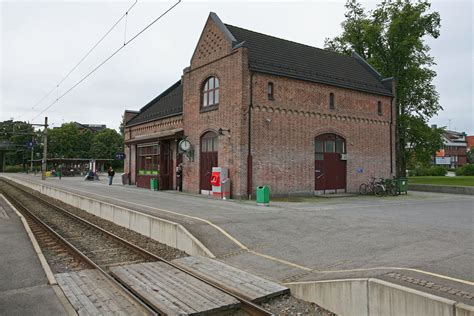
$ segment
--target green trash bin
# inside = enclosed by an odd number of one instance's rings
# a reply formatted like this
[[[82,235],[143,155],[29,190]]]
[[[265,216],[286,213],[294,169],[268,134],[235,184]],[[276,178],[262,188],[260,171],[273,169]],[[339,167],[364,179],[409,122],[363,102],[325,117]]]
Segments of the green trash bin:
[[[398,191],[399,194],[403,193],[407,194],[408,188],[408,179],[406,178],[395,178]]]
[[[157,178],[153,178],[151,179],[150,180],[150,189],[152,190],[156,190],[154,191],[158,190],[158,180]]]
[[[267,186],[260,186],[256,188],[256,197],[257,205],[259,205],[268,206],[270,201],[270,194],[269,187]]]

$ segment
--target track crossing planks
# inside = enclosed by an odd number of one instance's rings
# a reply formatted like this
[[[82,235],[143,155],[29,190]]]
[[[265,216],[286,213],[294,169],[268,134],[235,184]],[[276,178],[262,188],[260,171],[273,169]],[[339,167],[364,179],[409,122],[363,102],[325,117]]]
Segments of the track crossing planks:
[[[259,302],[271,297],[277,296],[282,294],[289,293],[289,289],[279,284],[254,275],[230,266],[217,260],[210,259],[202,257],[196,257],[190,256],[173,260],[172,263],[192,272],[201,277],[220,284],[232,293],[237,294],[252,301]]]
[[[125,291],[109,280],[97,270],[90,269],[72,272],[56,274],[55,278],[69,301],[80,316],[85,315],[147,315],[150,313],[128,297],[124,292]]]
[[[122,283],[150,305],[156,307],[161,313],[169,315],[196,315],[224,311],[238,308],[241,304],[238,300],[231,296],[218,290],[211,286],[163,262],[150,262],[114,267],[110,269],[111,273]]]

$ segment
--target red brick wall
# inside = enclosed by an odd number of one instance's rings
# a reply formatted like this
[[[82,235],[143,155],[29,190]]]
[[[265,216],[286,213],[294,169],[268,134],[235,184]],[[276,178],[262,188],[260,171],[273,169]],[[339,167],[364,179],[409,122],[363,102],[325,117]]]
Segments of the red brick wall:
[[[191,67],[185,70],[183,77],[184,130],[186,135],[195,148],[195,157],[194,161],[184,158],[184,179],[183,187],[185,191],[196,193],[200,192],[199,174],[200,162],[200,137],[207,131],[211,130],[216,132],[219,128],[230,129],[230,133],[226,132],[218,138],[219,145],[218,164],[222,167],[228,167],[232,185],[232,196],[237,197],[245,195],[246,185],[246,143],[245,132],[246,120],[244,114],[248,106],[248,99],[247,90],[242,88],[247,79],[247,53],[246,48],[240,48],[231,52],[231,45],[220,31],[214,24],[212,20],[208,20],[199,42],[191,63]],[[220,99],[218,109],[210,111],[202,111],[201,104],[201,91],[203,83],[210,76],[218,76],[220,83]]]
[[[314,137],[324,133],[335,133],[345,138],[347,151],[347,191],[356,192],[360,184],[371,176],[380,177],[390,177],[390,106],[391,98],[308,82],[262,74],[255,74],[253,79],[254,103],[254,110],[252,114],[252,131],[253,179],[254,187],[260,185],[269,185],[273,194],[296,193],[308,193],[314,191]],[[267,82],[274,82],[274,100],[270,101],[267,96]],[[335,110],[329,110],[329,92],[335,94]],[[383,115],[377,115],[377,101],[382,101]],[[362,168],[364,173],[357,173],[357,168]]]
[[[371,177],[391,177],[390,148],[392,143],[392,169],[395,173],[394,131],[391,123],[390,106],[391,98],[287,78],[255,73],[253,77],[252,146],[253,164],[252,191],[259,185],[265,184],[270,186],[272,194],[301,193],[314,193],[314,137],[324,133],[336,133],[346,139],[347,155],[347,188],[349,192],[357,191],[360,183]],[[154,122],[132,128],[132,136],[183,126],[185,135],[194,147],[194,161],[183,158],[183,188],[185,192],[200,193],[199,159],[200,137],[208,130],[216,131],[220,128],[231,130],[219,136],[219,166],[228,167],[232,183],[232,194],[234,198],[247,197],[248,109],[250,101],[250,76],[247,59],[247,50],[244,46],[233,51],[231,44],[212,19],[208,19],[188,68],[183,72],[183,116]],[[209,76],[217,76],[220,81],[220,104],[216,110],[201,111],[201,86]],[[274,101],[267,99],[267,84],[270,80],[274,85]],[[335,93],[335,110],[330,110],[328,106],[330,92]],[[383,115],[377,114],[377,100],[383,103]],[[362,168],[364,173],[358,173],[357,168]]]

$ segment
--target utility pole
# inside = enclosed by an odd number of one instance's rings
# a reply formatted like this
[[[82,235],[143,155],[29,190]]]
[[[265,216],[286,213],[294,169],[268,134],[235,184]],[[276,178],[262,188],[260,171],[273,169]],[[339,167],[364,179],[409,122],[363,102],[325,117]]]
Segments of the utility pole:
[[[42,170],[42,180],[46,180],[47,160],[47,135],[48,121],[48,117],[45,117],[44,129],[43,138],[43,151]]]
[[[30,167],[30,172],[33,173],[33,166],[34,150],[34,145],[35,139],[33,135],[32,140],[31,145],[32,143],[31,150]]]

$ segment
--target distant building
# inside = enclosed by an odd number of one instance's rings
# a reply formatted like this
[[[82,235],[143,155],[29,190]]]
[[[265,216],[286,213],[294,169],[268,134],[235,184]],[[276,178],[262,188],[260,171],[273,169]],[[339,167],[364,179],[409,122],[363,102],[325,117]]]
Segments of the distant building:
[[[466,136],[467,148],[468,151],[473,148],[474,148],[474,136]]]
[[[467,163],[467,155],[466,155],[468,147],[466,137],[466,133],[446,130],[442,135],[443,139],[443,147],[436,153],[435,164],[440,165],[445,165],[451,168],[455,168],[463,165]]]
[[[83,130],[88,129],[95,133],[95,132],[99,132],[107,128],[105,124],[84,124],[76,122],[73,122],[79,130]]]

